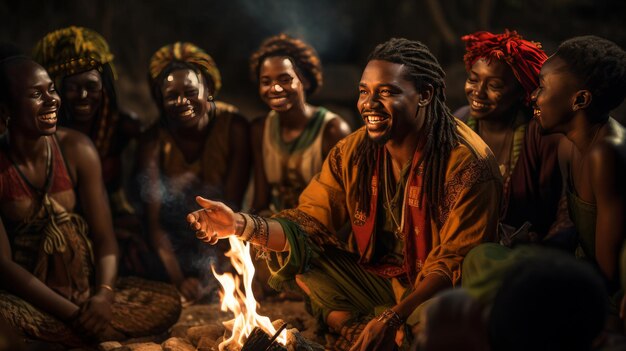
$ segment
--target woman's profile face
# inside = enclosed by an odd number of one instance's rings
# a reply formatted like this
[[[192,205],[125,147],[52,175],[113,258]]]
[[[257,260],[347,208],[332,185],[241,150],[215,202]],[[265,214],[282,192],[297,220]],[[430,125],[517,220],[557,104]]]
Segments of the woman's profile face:
[[[60,98],[51,79],[45,69],[33,61],[27,60],[13,64],[8,68],[10,99],[11,99],[10,106],[8,113],[10,117],[10,130],[19,129],[23,133],[36,136],[53,134],[56,130],[57,119],[57,115],[60,104]]]
[[[522,103],[523,93],[523,89],[515,77],[510,67],[504,61],[493,59],[488,63],[485,59],[481,58],[476,61],[468,72],[468,76],[465,85],[465,91],[470,110],[471,117],[478,120],[495,120],[512,118],[508,113],[517,105]]]

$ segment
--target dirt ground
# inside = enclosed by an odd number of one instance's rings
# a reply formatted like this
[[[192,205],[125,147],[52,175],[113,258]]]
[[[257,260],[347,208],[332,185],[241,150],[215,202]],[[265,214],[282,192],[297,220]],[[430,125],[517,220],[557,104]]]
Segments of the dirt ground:
[[[72,351],[190,351],[198,350],[203,351],[209,351],[218,350],[215,340],[224,334],[224,327],[220,324],[233,318],[232,312],[220,312],[219,302],[204,304],[195,304],[184,307],[178,322],[170,328],[168,332],[161,335],[136,339],[132,339],[121,342],[109,342],[101,343],[97,347],[86,349],[73,349]],[[265,299],[257,311],[260,315],[269,317],[271,321],[281,320],[287,323],[289,328],[296,328],[302,337],[322,344],[326,341],[315,333],[316,328],[314,319],[306,312],[303,301],[281,300],[277,297]],[[51,350],[65,350],[48,344],[33,343],[27,345],[28,351]]]

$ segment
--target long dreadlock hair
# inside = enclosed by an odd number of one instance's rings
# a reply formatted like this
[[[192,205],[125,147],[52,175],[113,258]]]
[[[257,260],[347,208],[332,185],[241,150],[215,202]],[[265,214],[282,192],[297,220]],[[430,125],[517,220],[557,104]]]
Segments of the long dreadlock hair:
[[[424,169],[424,190],[421,196],[427,196],[432,209],[438,208],[442,197],[447,164],[451,151],[459,144],[459,137],[456,130],[456,122],[445,102],[445,73],[436,59],[425,45],[417,41],[412,41],[402,38],[393,38],[388,41],[378,45],[370,55],[367,60],[381,60],[404,65],[405,78],[414,82],[416,88],[419,92],[427,85],[431,85],[434,89],[432,101],[426,106],[426,115],[423,134],[426,139],[424,143],[423,156],[415,170]],[[372,176],[377,164],[377,159],[382,147],[369,138],[365,138],[356,151],[356,162],[365,166],[358,175],[357,182],[360,190],[357,200],[361,211],[369,213],[370,209],[371,189]],[[436,215],[438,211],[431,211]]]

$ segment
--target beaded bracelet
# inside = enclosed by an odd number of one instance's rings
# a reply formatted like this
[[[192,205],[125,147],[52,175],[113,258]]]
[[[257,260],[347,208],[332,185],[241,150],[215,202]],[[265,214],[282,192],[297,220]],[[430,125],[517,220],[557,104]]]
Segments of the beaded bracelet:
[[[377,319],[378,321],[388,325],[390,327],[397,330],[398,329],[404,324],[404,322],[396,312],[391,309],[388,309],[384,311],[378,317]]]
[[[241,234],[237,234],[238,238],[243,241],[245,241],[265,247],[268,245],[269,239],[269,223],[265,218],[240,212],[239,214],[243,217],[244,221],[243,229],[241,230]]]

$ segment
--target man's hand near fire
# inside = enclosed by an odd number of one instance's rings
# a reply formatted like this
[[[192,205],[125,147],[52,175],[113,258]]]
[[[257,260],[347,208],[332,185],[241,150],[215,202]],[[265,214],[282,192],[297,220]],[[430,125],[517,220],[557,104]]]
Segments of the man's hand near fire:
[[[261,217],[240,212],[236,213],[226,205],[220,202],[213,201],[197,196],[195,201],[203,208],[187,215],[187,220],[191,229],[195,231],[196,236],[198,239],[213,245],[217,243],[219,239],[224,239],[234,235],[240,240],[248,242],[268,248],[275,251],[285,251],[289,250],[284,232],[281,225],[277,221]]]
[[[217,243],[219,239],[223,239],[235,234],[235,226],[237,219],[237,214],[232,211],[228,206],[220,202],[213,201],[197,196],[195,201],[203,208],[187,215],[187,220],[192,230],[194,230],[197,238],[203,241],[213,245]]]

